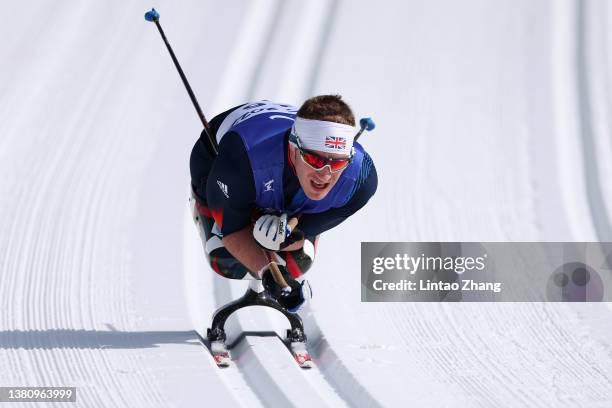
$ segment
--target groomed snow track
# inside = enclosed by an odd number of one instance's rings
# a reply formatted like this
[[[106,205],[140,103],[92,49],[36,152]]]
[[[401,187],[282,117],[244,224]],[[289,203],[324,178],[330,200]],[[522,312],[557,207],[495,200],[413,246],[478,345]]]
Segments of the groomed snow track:
[[[243,293],[246,283],[224,281],[209,270],[188,209],[188,156],[201,127],[155,28],[141,17],[152,4],[139,2],[4,4],[0,39],[0,225],[0,386],[77,386],[77,407],[245,406],[609,407],[612,400],[612,312],[607,304],[362,304],[359,300],[359,242],[364,241],[611,241],[612,123],[611,5],[596,1],[390,2],[377,5],[362,1],[318,0],[305,2],[232,0],[228,2],[158,3],[162,24],[208,117],[244,101],[263,98],[297,104],[312,94],[339,92],[361,116],[373,116],[380,127],[362,140],[375,160],[380,180],[378,193],[363,211],[322,237],[310,279],[316,297],[303,315],[316,368],[301,371],[279,338],[288,326],[279,313],[258,307],[242,310],[227,323],[234,362],[228,369],[217,368],[193,329],[204,335],[214,309]]]

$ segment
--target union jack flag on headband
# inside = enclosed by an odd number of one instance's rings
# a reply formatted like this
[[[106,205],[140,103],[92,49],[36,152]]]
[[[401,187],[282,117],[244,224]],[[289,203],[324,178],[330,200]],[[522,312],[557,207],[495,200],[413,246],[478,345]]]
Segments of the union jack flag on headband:
[[[342,137],[330,136],[326,136],[325,143],[325,147],[341,150],[345,149],[346,145],[346,139]]]

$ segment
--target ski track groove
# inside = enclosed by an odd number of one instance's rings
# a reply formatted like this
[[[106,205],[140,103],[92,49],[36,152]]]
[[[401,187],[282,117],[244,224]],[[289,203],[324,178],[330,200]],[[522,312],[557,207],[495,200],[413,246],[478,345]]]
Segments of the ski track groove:
[[[276,390],[263,390],[258,387],[258,382],[259,376],[264,377],[271,378],[269,371],[269,366],[259,363],[261,368],[252,368],[247,364],[239,364],[235,361],[231,361],[233,366],[228,367],[231,370],[235,368],[237,373],[241,376],[248,387],[258,400],[263,407],[268,399],[266,393],[277,394],[284,396],[284,393],[277,386],[273,387]],[[215,300],[215,310],[224,305],[227,301],[222,294],[232,293],[229,282],[220,281],[211,275],[211,286],[213,288],[213,296]],[[233,315],[231,321],[228,319],[225,326],[225,330],[229,338],[231,323],[241,331],[241,325],[237,315]],[[206,325],[211,325],[213,313],[210,313],[211,319]],[[233,350],[230,350],[230,354],[233,359]],[[245,337],[241,342],[247,342]],[[243,347],[239,343],[236,347]],[[228,374],[234,374],[232,370]],[[255,357],[256,362],[260,361]],[[225,298],[230,298],[230,296],[225,296]]]
[[[291,72],[292,77],[283,74],[281,81],[282,85],[267,83],[261,84],[261,77],[255,76],[256,81],[261,89],[272,89],[278,85],[276,100],[302,100],[313,95],[320,72],[320,67],[327,50],[327,46],[340,5],[338,0],[327,0],[318,4],[310,5],[314,10],[309,13],[300,11],[299,15],[307,22],[302,27],[294,28],[298,36],[303,36],[306,31],[316,31],[319,39],[310,43],[306,50],[302,49],[299,55],[289,52],[290,58],[296,61],[288,61],[285,65],[290,67],[301,66],[306,68],[299,70],[285,68],[284,72]],[[309,349],[317,370],[317,381],[324,383],[326,387],[346,404],[373,406],[380,405],[360,383],[341,360],[338,354],[329,343],[323,334],[319,325],[313,316],[304,317],[305,328],[311,338],[316,337],[318,341],[315,346],[309,341]],[[327,354],[335,360],[332,370],[317,364],[323,354]],[[258,96],[252,91],[258,88],[252,85],[249,99]],[[303,373],[308,379],[315,377],[310,373]],[[318,30],[314,30],[307,25],[315,25]],[[294,84],[300,82],[304,84],[301,88]],[[283,10],[288,15],[292,10]],[[270,54],[270,50],[266,50],[265,55]],[[313,13],[317,14],[317,18],[313,18]],[[288,87],[292,92],[284,91]],[[313,383],[314,389],[320,389]],[[298,57],[302,60],[297,62]],[[293,81],[293,85],[288,84]]]
[[[525,406],[596,406],[610,400],[610,379],[606,372],[595,363],[598,359],[589,356],[578,334],[585,331],[577,321],[570,324],[567,320],[568,305],[546,304],[515,304],[516,309],[515,322],[527,329],[529,334],[521,339],[525,346],[513,340],[514,347],[524,352],[513,355],[515,362],[521,362],[527,367],[535,365],[536,373],[532,374],[534,383],[551,381],[556,391],[553,395],[543,395],[538,392],[538,386],[525,389],[521,386],[528,386],[529,378],[522,377],[520,372],[505,376],[499,354],[494,353],[498,345],[482,343],[473,345],[468,341],[470,337],[461,334],[468,326],[462,322],[473,318],[481,319],[485,318],[472,313],[462,316],[458,312],[456,317],[446,309],[448,315],[443,319],[432,319],[437,322],[444,322],[448,327],[452,327],[461,340],[457,345],[463,353],[469,350],[471,357],[478,356],[479,352],[493,357],[488,361],[478,360],[477,372],[488,380],[499,376],[498,381],[491,384],[481,384],[482,388],[500,384],[505,386],[502,392],[509,393],[507,397],[500,396],[498,401],[487,400],[486,406],[503,404],[513,405],[519,402]],[[396,315],[390,314],[392,322],[403,336],[407,347],[414,347],[413,340],[414,333],[431,333],[435,328],[419,325],[411,327],[409,320],[398,311]],[[489,317],[493,330],[498,330],[501,338],[505,335],[504,328],[497,323],[499,316],[492,312],[507,305],[485,305],[483,310]],[[584,156],[585,165],[587,182],[592,179],[588,174],[596,171],[597,163],[593,152]],[[472,390],[462,394],[482,398],[493,394],[486,388]],[[442,355],[434,356],[428,357],[441,369],[451,361]],[[464,390],[469,391],[470,384],[461,378],[451,379],[458,382]],[[510,380],[521,385],[518,389],[514,389],[504,379]],[[506,352],[517,353],[517,351],[507,347],[498,347]],[[578,64],[589,64],[584,58],[578,58]],[[592,214],[596,226],[600,220],[597,214]],[[604,241],[606,236],[598,229],[600,241]],[[539,392],[552,384],[542,383]],[[583,120],[589,115],[583,105]],[[579,2],[579,6],[586,7],[588,2]],[[579,80],[583,93],[588,91]],[[582,22],[582,30],[589,24]],[[402,328],[407,319],[408,328]],[[595,198],[591,195],[588,199],[592,202]],[[425,345],[425,339],[422,339],[421,347]],[[501,388],[496,388],[498,396]],[[483,348],[490,350],[483,353]],[[583,70],[582,77],[587,76]],[[482,326],[477,332],[486,328]],[[577,55],[585,51],[579,50]],[[592,185],[588,191],[594,190]],[[594,6],[595,2],[587,5]]]
[[[247,338],[243,338],[232,350],[233,356],[237,354],[237,358],[234,363],[239,371],[244,375],[248,377],[248,382],[253,388],[266,407],[280,407],[295,406],[295,396],[288,395],[289,390],[283,390],[279,385],[279,378],[275,378],[270,366],[276,364],[280,360],[280,356],[273,360],[266,360],[253,350],[253,345]],[[266,342],[270,345],[270,339]],[[283,375],[287,372],[283,370]],[[276,341],[276,338],[271,341]]]
[[[202,273],[207,274],[211,273],[207,260],[203,258],[203,246],[200,237],[193,237],[194,231],[194,221],[190,212],[184,216],[184,256],[186,260],[183,264],[185,268],[185,291],[190,301],[188,310],[191,314],[193,323],[198,328],[197,333],[202,339],[206,339],[206,329],[210,324],[217,303],[215,299],[218,294],[215,290],[216,285],[207,279],[202,286],[195,284]],[[231,366],[222,370],[217,366],[208,350],[203,351],[209,354],[207,359],[208,369],[217,372],[222,382],[228,390],[239,390],[244,387],[245,389],[231,394],[234,398],[236,405],[246,407],[265,407],[255,391],[235,366]],[[204,310],[206,317],[197,315],[197,310]],[[207,294],[202,293],[197,289],[189,295],[192,288],[203,289]],[[201,304],[201,299],[206,299],[210,304]],[[199,236],[199,230],[194,232]],[[196,239],[190,241],[190,237]],[[190,190],[186,194],[189,196]]]
[[[21,228],[15,228],[18,224],[20,217],[19,209],[22,209],[21,213],[25,213],[24,217],[28,220],[30,220],[30,226],[35,224],[29,219],[27,217],[29,213],[27,203],[34,207],[34,203],[30,200],[19,199],[19,202],[26,203],[25,209],[21,206],[18,207],[18,212],[12,217],[13,221],[10,228],[13,230],[9,236],[18,238],[14,241],[18,243],[17,247],[16,268],[18,268],[20,263],[18,260],[23,253],[27,253],[28,246],[22,245],[24,237],[28,236],[23,234],[24,230]],[[20,288],[18,277],[17,279],[11,279],[8,286],[2,285],[7,288],[8,288],[10,301],[5,310],[11,310],[16,303],[15,300],[15,294],[18,293],[17,288]],[[10,358],[11,362],[19,360],[18,351],[12,350],[7,354],[16,356],[16,359]],[[26,262],[25,267],[35,267],[36,261],[31,261],[32,258],[27,257],[30,262]],[[21,369],[16,370],[21,378],[27,377]],[[27,288],[31,285],[31,279],[20,286]],[[24,189],[20,189],[21,197],[25,196]],[[15,322],[7,326],[15,329]],[[10,249],[12,244],[9,244],[8,253],[10,257],[11,250]],[[32,310],[22,306],[21,310]],[[17,314],[10,313],[9,316],[15,317]],[[16,366],[21,367],[21,363]],[[23,302],[21,304],[25,306]],[[12,268],[8,270],[13,270]]]
[[[323,65],[323,61],[327,51],[334,23],[338,15],[340,4],[340,0],[328,0],[329,4],[326,11],[323,25],[323,29],[315,54],[314,61],[311,65],[312,68],[307,82],[306,91],[307,96],[315,95],[315,89],[317,81],[320,75],[320,69]]]
[[[17,239],[9,240],[7,250],[7,260],[12,260],[12,262],[5,262],[5,271],[17,270],[18,265],[20,244],[21,242],[18,238],[22,230],[17,227],[17,223],[18,217],[14,215],[10,224],[10,231],[8,237],[17,237]],[[17,303],[17,284],[18,274],[3,274],[8,276],[8,281],[6,285],[1,286],[6,289],[3,298],[8,300],[5,310],[11,311]],[[18,379],[23,380],[27,377],[26,371],[24,369],[25,365],[19,364],[19,358],[18,351],[12,349],[8,351],[10,363],[13,367],[12,373],[18,373]],[[2,327],[7,327],[11,329],[15,329],[15,321],[17,313],[8,313],[2,315],[2,320],[6,320]],[[18,190],[23,196],[23,188]],[[3,282],[6,282],[6,280],[3,275]]]
[[[609,220],[601,184],[597,151],[597,143],[594,125],[595,119],[594,114],[595,110],[591,106],[594,100],[590,86],[593,79],[589,74],[588,66],[589,62],[589,44],[587,40],[589,33],[586,28],[593,19],[591,9],[597,2],[589,2],[582,0],[576,0],[576,49],[575,53],[576,57],[577,73],[576,84],[578,88],[579,104],[579,119],[583,150],[588,204],[599,241],[605,242],[612,239],[612,227]]]
[[[321,374],[332,389],[350,406],[361,406],[376,407],[381,405],[357,379],[342,360],[336,351],[329,343],[313,315],[304,319],[304,323],[307,328],[309,338],[316,337],[318,343],[309,345],[309,349],[314,362],[320,370]],[[322,364],[324,356],[333,361],[333,365],[327,366]]]
[[[86,310],[89,322],[79,321],[86,326],[94,326],[96,320],[91,303],[96,292],[93,263],[96,244],[91,238],[97,236],[102,220],[91,215],[97,214],[104,200],[94,200],[90,206],[88,200],[95,187],[82,175],[88,175],[88,171],[79,171],[79,156],[86,140],[78,134],[87,134],[85,130],[93,125],[93,116],[85,114],[96,108],[109,91],[99,86],[100,79],[106,77],[105,83],[115,75],[115,70],[106,69],[110,64],[104,62],[114,58],[115,51],[102,55],[93,81],[89,83],[90,92],[96,91],[91,105],[81,104],[76,106],[86,107],[77,112],[76,118],[89,118],[84,121],[78,119],[72,123],[73,130],[65,133],[64,139],[48,141],[53,144],[47,153],[47,161],[41,161],[31,168],[32,174],[43,174],[30,188],[39,193],[36,200],[31,200],[23,188],[19,201],[25,205],[17,206],[19,211],[12,224],[14,241],[18,243],[15,261],[20,264],[11,269],[30,271],[23,275],[16,274],[17,280],[10,281],[10,305],[15,305],[13,296],[20,294],[20,310],[26,311],[23,324],[31,330],[39,331],[49,327],[70,327],[69,310],[62,306],[71,287],[70,279],[58,279],[65,272],[76,271],[79,279],[86,274],[89,292],[88,302],[79,302],[81,306],[73,310]],[[73,368],[90,368],[78,374],[92,373],[92,362],[94,377],[91,381],[102,386],[93,388],[96,400],[99,404],[104,396],[111,398],[113,404],[119,406],[131,405],[121,392],[116,399],[113,389],[122,389],[119,379],[112,375],[112,363],[98,349],[74,353],[71,359],[82,363]],[[71,354],[71,347],[44,353],[45,345],[29,341],[26,330],[24,334],[25,346],[34,348],[31,353],[26,353],[25,358],[31,361],[23,366],[35,367],[34,377],[25,382],[32,384],[49,384],[58,374],[56,370],[61,362],[66,361],[65,354]],[[54,212],[53,200],[45,202],[49,195],[60,190],[51,188],[66,183],[69,192],[74,194],[77,199],[63,201],[59,196],[57,208],[77,207],[70,211],[62,211],[58,223],[61,227],[52,231],[49,226]],[[160,405],[161,401],[151,385],[140,381],[139,388],[147,406]],[[65,249],[54,259],[48,258],[49,248],[46,242],[61,242],[67,231],[69,238]],[[95,179],[107,184],[109,171],[115,163],[105,159],[106,166],[100,166]],[[45,314],[49,297],[60,303],[53,314]],[[112,154],[113,139],[104,145],[109,158]],[[121,41],[121,33],[115,33],[114,43]],[[87,388],[80,389],[81,398],[89,393]],[[46,347],[55,347],[57,338],[52,340]],[[139,367],[139,361],[133,358],[133,367]],[[114,314],[122,318],[124,314],[122,310]],[[111,196],[100,189],[103,197]],[[128,51],[125,47],[119,49],[124,54]],[[63,293],[62,287],[68,287],[68,292]],[[25,275],[25,279],[21,283],[18,278]],[[43,240],[47,235],[51,235],[51,239]],[[87,98],[87,92],[83,92],[83,98]],[[52,265],[64,265],[61,269]],[[118,303],[110,302],[113,308]],[[12,349],[10,354],[19,354]],[[142,380],[142,376],[137,376],[136,380]],[[60,231],[56,240],[53,236]],[[8,327],[16,328],[15,323]],[[80,375],[83,380],[88,376]],[[60,281],[66,284],[60,287]],[[22,373],[21,378],[28,377]],[[63,256],[69,253],[73,256]]]
[[[138,389],[132,395],[139,395],[144,406],[156,406],[167,405],[167,401],[162,397],[157,386],[150,382],[150,377],[143,375],[147,371],[140,360],[140,354],[126,353],[125,358],[132,363],[128,364],[137,374],[133,380]],[[120,137],[108,145],[108,157],[104,162],[107,168],[97,166],[99,179],[110,185],[110,181],[121,177],[111,170],[120,168],[118,160],[123,155],[114,153],[112,148],[119,153],[123,153],[123,149],[131,147]],[[114,294],[117,299],[110,304],[111,308],[110,315],[118,317],[121,327],[130,327],[130,323],[127,319],[129,311],[125,302],[128,294],[113,290],[113,285],[107,286]],[[124,266],[124,259],[114,260],[118,255],[117,251],[113,251],[113,256],[111,260],[109,270],[120,272],[117,277],[121,279],[125,273],[130,273]],[[116,41],[124,46],[119,48],[119,58],[111,58],[122,62],[130,51],[127,47],[127,43],[121,42],[122,35],[116,34]],[[105,94],[111,94],[111,79],[116,78],[115,72],[106,72],[108,79],[101,82],[106,85]],[[113,190],[108,187],[108,193],[103,195],[106,200],[100,200],[102,204],[106,204],[101,208],[111,208],[110,204]],[[131,389],[129,393],[118,393],[122,399],[122,406],[131,405],[135,402],[124,399],[133,393]],[[110,374],[113,381],[112,388],[117,389],[122,389],[118,376]],[[110,361],[104,358],[108,372],[112,373],[114,370]],[[135,342],[127,335],[127,344],[135,345]],[[135,31],[134,26],[126,22],[125,27],[130,27],[130,31]],[[128,21],[131,17],[126,12],[125,17]],[[115,65],[115,71],[119,71],[120,65]],[[108,214],[123,213],[123,211],[113,212]],[[120,200],[117,204],[123,204]],[[118,235],[119,241],[122,235]],[[95,282],[92,278],[89,282]],[[119,287],[127,288],[123,285]],[[109,389],[111,394],[113,389]]]
[[[329,406],[330,401],[335,401],[335,406],[344,405],[344,401],[338,397],[331,385],[327,383],[317,367],[306,370],[299,368],[289,350],[275,337],[268,339],[250,338],[246,336],[230,350],[235,366],[258,397],[266,406],[272,405],[277,406]],[[256,321],[256,326],[262,330],[269,329],[272,323],[268,309],[259,306],[256,311],[247,309],[233,317],[225,327],[228,334],[228,340],[234,334],[245,331],[244,324],[251,325]],[[221,295],[236,292],[231,290],[231,282],[214,279],[215,292],[215,299],[218,307],[224,304],[227,296]],[[285,382],[302,385],[299,390],[293,390],[291,395],[280,385]],[[267,351],[260,345],[264,341],[278,353],[259,354],[263,351]],[[280,402],[270,399],[271,395],[280,396]],[[288,365],[288,369],[278,369]],[[280,335],[284,339],[284,331]],[[275,311],[270,313],[279,313]]]

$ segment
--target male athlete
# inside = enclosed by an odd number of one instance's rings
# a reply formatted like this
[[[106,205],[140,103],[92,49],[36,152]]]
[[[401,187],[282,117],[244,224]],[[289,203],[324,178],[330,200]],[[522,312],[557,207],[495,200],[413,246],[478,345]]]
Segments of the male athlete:
[[[261,101],[237,106],[217,116],[210,121],[211,130],[218,143],[218,154],[216,158],[204,132],[193,147],[190,159],[192,189],[195,200],[194,217],[200,224],[205,251],[213,269],[222,276],[233,279],[260,278],[267,291],[287,310],[295,312],[309,296],[310,287],[295,280],[310,268],[314,259],[317,239],[320,234],[336,226],[364,206],[377,189],[377,175],[372,160],[360,144],[353,141],[357,133],[354,116],[349,106],[337,95],[321,95],[309,99],[298,109],[290,105]],[[271,261],[277,262],[289,287],[281,289],[270,273]],[[298,225],[292,229],[289,220],[297,217]]]

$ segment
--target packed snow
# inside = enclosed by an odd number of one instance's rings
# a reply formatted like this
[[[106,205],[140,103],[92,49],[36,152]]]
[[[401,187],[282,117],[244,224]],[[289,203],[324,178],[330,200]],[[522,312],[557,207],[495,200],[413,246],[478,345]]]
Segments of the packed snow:
[[[612,125],[609,114],[612,110],[612,5],[602,1],[392,1],[378,2],[326,0],[293,1],[267,0],[112,2],[6,2],[0,32],[0,246],[0,386],[77,386],[77,407],[297,406],[472,407],[609,407],[612,400],[612,311],[607,304],[529,303],[361,303],[359,245],[363,241],[612,241]],[[202,127],[155,26],[142,17],[152,5],[161,13],[161,22],[208,119],[228,108],[250,100],[265,99],[299,105],[307,96],[340,92],[360,117],[373,116],[378,128],[360,139],[375,161],[379,177],[378,192],[363,210],[321,237],[314,267],[307,273],[315,298],[302,314],[316,368],[301,371],[281,341],[288,324],[278,312],[254,307],[238,312],[227,324],[234,361],[231,367],[219,370],[195,332],[204,334],[214,309],[244,293],[247,283],[223,280],[210,270],[190,214],[188,157]]]

